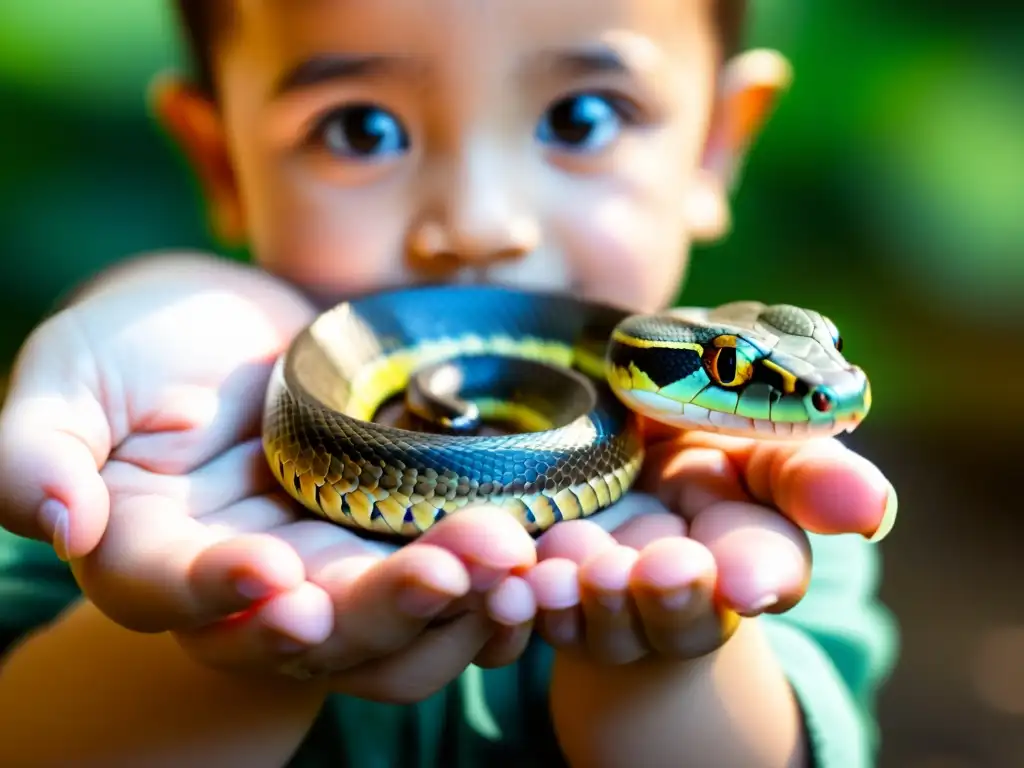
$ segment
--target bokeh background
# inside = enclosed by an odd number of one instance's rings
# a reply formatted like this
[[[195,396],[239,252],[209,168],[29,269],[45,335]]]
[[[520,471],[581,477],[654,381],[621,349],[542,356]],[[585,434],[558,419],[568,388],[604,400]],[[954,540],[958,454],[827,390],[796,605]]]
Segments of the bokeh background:
[[[864,365],[875,383],[873,415],[849,442],[887,470],[901,495],[901,518],[884,548],[884,598],[896,613],[903,634],[900,663],[881,696],[882,765],[901,768],[1024,767],[1024,568],[1016,559],[1024,547],[1024,505],[1020,491],[1024,450],[1024,12],[1000,0],[939,4],[925,0],[760,0],[751,24],[750,43],[778,47],[792,59],[797,77],[748,164],[735,209],[736,232],[725,244],[698,251],[683,300],[703,304],[745,297],[805,303],[831,314],[843,331],[849,355]],[[160,248],[210,247],[197,192],[181,160],[147,113],[146,88],[153,73],[182,61],[175,28],[166,3],[131,0],[34,0],[0,5],[0,370],[9,364],[25,336],[65,291],[129,254]]]

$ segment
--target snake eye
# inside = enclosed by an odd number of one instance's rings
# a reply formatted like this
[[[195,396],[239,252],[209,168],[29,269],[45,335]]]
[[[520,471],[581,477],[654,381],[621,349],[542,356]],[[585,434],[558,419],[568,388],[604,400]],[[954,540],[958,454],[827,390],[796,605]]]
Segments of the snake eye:
[[[824,391],[819,389],[813,393],[811,401],[814,408],[821,413],[826,413],[830,411],[833,405],[831,397]]]
[[[705,367],[713,382],[724,387],[735,387],[746,383],[753,375],[754,367],[751,361],[744,355],[737,351],[734,337],[719,337],[705,353],[704,358]]]

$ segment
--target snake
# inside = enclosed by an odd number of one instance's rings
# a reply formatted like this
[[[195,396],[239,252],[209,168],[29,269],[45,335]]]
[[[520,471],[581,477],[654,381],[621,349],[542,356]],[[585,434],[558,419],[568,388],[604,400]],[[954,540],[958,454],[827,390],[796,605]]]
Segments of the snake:
[[[644,418],[675,428],[762,439],[800,440],[854,431],[870,410],[871,386],[863,369],[847,361],[837,326],[822,313],[790,304],[735,301],[712,307],[674,307],[647,314],[565,293],[548,293],[494,285],[429,285],[386,290],[337,303],[314,318],[273,362],[263,410],[263,450],[273,475],[284,490],[314,516],[359,531],[411,540],[469,505],[487,503],[504,509],[534,536],[563,521],[590,517],[618,502],[637,481],[645,456]]]

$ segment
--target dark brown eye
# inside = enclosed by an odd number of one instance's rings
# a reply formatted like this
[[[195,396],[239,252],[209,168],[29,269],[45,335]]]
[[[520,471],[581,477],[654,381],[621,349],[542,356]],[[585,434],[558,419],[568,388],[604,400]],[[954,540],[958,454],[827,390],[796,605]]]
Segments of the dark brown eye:
[[[844,346],[844,341],[841,336],[837,336],[835,340],[835,346],[838,352],[842,353]]]
[[[537,128],[537,138],[545,143],[554,144],[576,151],[599,151],[615,140],[625,127],[632,125],[636,121],[629,104],[620,98],[599,93],[584,92],[565,97],[552,105]]]
[[[324,118],[317,127],[317,138],[330,153],[338,157],[361,158],[384,154],[402,154],[409,150],[409,137],[397,117],[385,110],[372,104],[353,104],[336,109]]]

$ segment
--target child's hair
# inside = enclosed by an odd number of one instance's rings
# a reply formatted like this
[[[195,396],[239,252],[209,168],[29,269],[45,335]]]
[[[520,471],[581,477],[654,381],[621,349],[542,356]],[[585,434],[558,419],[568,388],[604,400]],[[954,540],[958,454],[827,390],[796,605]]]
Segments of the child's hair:
[[[231,0],[174,0],[191,56],[194,84],[211,97],[215,92],[211,52],[217,36],[230,21]],[[742,44],[743,25],[749,0],[717,0],[716,5],[717,20],[723,53],[727,56],[737,51]]]

